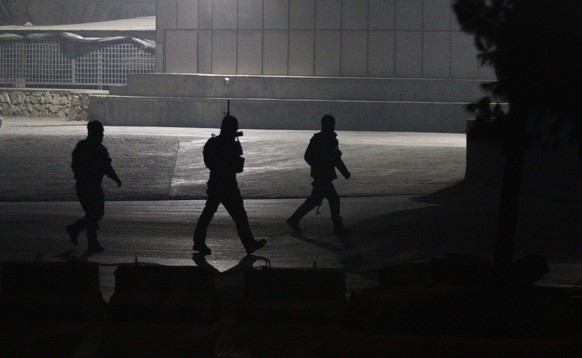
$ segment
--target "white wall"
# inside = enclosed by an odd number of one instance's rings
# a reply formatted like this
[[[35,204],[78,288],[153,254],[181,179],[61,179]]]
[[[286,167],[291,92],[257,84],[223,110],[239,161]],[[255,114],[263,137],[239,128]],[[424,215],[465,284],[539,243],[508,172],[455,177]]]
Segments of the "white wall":
[[[460,32],[451,8],[451,0],[157,0],[157,28],[158,52],[158,72],[273,75],[340,76],[414,78],[452,78],[471,79],[492,78],[492,73],[486,69],[479,68],[471,37]]]

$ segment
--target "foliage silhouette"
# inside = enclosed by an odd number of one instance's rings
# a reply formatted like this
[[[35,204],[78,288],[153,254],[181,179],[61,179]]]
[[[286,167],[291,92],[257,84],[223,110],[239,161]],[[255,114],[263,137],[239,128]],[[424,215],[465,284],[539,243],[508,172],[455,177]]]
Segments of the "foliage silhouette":
[[[497,81],[482,85],[487,97],[467,107],[476,114],[475,132],[468,134],[485,139],[501,142],[504,148],[505,160],[493,263],[500,278],[510,267],[513,260],[524,155],[528,143],[540,135],[541,127],[557,130],[570,120],[573,124],[572,137],[579,140],[581,131],[582,69],[580,65],[582,61],[582,0],[454,0],[453,7],[462,30],[473,35],[481,64],[494,67]],[[507,113],[499,103],[508,103]]]

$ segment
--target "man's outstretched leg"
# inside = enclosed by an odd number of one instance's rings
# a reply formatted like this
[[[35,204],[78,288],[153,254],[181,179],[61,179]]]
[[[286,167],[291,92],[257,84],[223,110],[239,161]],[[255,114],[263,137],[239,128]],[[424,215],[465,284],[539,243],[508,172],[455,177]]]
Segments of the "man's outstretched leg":
[[[321,188],[319,184],[314,182],[312,185],[313,189],[311,195],[305,200],[303,204],[298,207],[292,216],[287,219],[286,223],[291,227],[294,232],[300,233],[303,231],[299,224],[300,220],[312,210],[316,207],[321,204],[322,200],[324,197],[324,193],[322,193]]]
[[[331,214],[331,218],[334,226],[333,233],[337,235],[346,234],[351,231],[343,225],[343,221],[340,215],[340,199],[332,183],[330,186],[326,190],[326,197],[329,203],[330,210]]]
[[[88,245],[88,249],[87,251],[91,253],[95,253],[104,251],[104,248],[97,239],[97,230],[90,230],[89,227],[87,231]]]
[[[248,256],[262,247],[268,242],[264,239],[255,240],[249,224],[248,216],[244,208],[243,200],[239,190],[237,189],[225,197],[223,204],[228,212],[235,222],[238,234]]]
[[[87,233],[88,243],[88,252],[94,253],[98,252],[102,252],[104,248],[97,239],[97,232],[99,228],[98,223],[104,216],[104,198],[102,194],[91,200],[87,205],[86,217],[85,217]]]
[[[98,223],[104,216],[104,195],[101,188],[82,185],[77,184],[76,189],[79,201],[85,214],[85,216],[74,223],[65,227],[70,239],[74,246],[78,246],[78,236],[80,232],[86,229],[87,231],[88,247],[88,252],[102,252],[104,249],[97,239]]]
[[[66,226],[66,230],[70,239],[71,243],[75,246],[78,246],[78,237],[79,233],[85,229],[86,229],[86,220],[85,218],[81,218],[74,222],[73,224]]]
[[[317,206],[319,205],[320,201],[313,197],[313,195],[308,198],[305,201],[294,213],[291,217],[288,218],[286,222],[292,229],[294,231],[300,234],[303,230],[299,225],[300,220],[308,213]]]
[[[211,255],[211,250],[205,243],[207,234],[207,230],[210,223],[219,206],[220,202],[219,200],[213,197],[209,197],[206,202],[205,206],[199,218],[194,234],[193,241],[194,241],[193,250],[199,252],[202,256]]]

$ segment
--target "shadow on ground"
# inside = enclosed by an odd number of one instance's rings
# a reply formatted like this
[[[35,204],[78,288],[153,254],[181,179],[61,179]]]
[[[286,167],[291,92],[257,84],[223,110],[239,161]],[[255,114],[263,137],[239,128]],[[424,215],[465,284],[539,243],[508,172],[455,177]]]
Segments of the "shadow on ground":
[[[460,252],[484,255],[490,254],[495,233],[497,195],[490,188],[476,187],[463,181],[455,185],[425,196],[415,197],[413,201],[429,204],[431,206],[420,208],[395,212],[379,216],[362,221],[354,229],[362,238],[365,244],[361,246],[366,257],[371,257],[374,262],[397,263],[424,260],[436,255],[441,255],[453,252]],[[369,244],[365,243],[368,238],[384,236],[385,240],[377,240],[375,245],[370,239]]]
[[[462,181],[454,185],[425,196],[415,197],[413,201],[430,204],[426,207],[389,213],[362,221],[354,229],[362,239],[358,243],[366,257],[375,262],[396,263],[423,260],[436,256],[454,252],[475,254],[488,257],[492,254],[495,238],[499,200],[500,195],[497,186]],[[516,258],[532,252],[546,256],[550,262],[575,262],[582,261],[582,245],[579,239],[582,235],[582,220],[580,220],[580,202],[577,195],[569,194],[563,191],[549,189],[538,192],[528,192],[522,196],[516,243]],[[384,237],[386,240],[376,240],[376,244],[365,238]]]

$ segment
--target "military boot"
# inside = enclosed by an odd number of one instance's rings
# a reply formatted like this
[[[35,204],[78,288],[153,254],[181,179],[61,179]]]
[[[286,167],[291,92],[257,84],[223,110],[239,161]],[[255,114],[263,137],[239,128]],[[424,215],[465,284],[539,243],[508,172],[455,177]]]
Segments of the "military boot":
[[[66,230],[68,234],[69,238],[71,242],[74,246],[78,246],[78,239],[79,231],[76,226],[75,224],[66,226]]]
[[[92,241],[90,241],[88,245],[88,250],[86,250],[90,253],[96,253],[104,251],[104,247],[96,240]]]
[[[286,220],[286,222],[291,228],[294,232],[298,233],[302,233],[303,231],[303,230],[299,225],[299,220],[293,218],[293,216]]]
[[[203,242],[195,242],[193,246],[193,250],[198,252],[200,255],[205,256],[210,255],[211,253],[211,249]]]
[[[254,240],[255,239],[252,240],[244,243],[245,250],[247,255],[250,255],[257,250],[263,247],[268,242],[264,239]]]
[[[88,242],[88,250],[86,250],[90,253],[96,253],[104,251],[104,247],[101,245],[97,239],[97,237],[96,233],[90,232],[88,234],[87,232]]]

